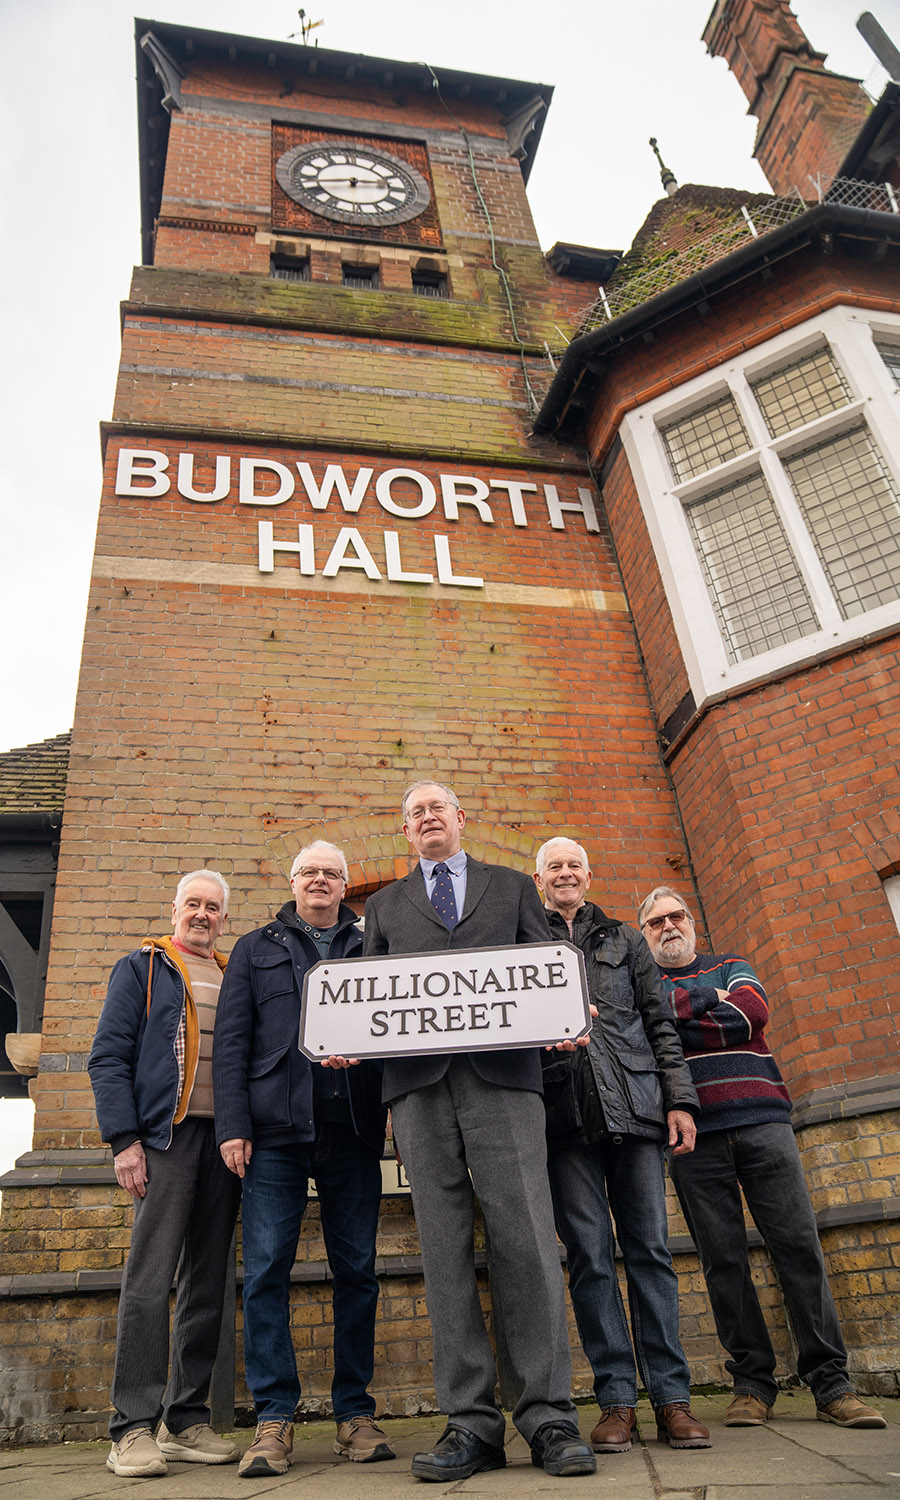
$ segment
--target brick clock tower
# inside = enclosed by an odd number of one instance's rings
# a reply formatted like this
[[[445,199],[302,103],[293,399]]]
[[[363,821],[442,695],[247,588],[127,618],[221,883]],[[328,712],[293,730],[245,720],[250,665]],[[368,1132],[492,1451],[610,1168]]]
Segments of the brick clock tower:
[[[581,836],[601,877],[596,894],[622,915],[664,874],[690,872],[625,603],[582,450],[532,433],[533,417],[551,375],[544,349],[590,300],[615,259],[569,246],[540,253],[524,189],[552,91],[531,84],[153,23],[136,23],[144,253],[123,312],[122,360],[112,420],[103,425],[104,482],[71,756],[36,1102],[34,1149],[3,1183],[3,1405],[9,1432],[22,1438],[101,1433],[106,1423],[116,1296],[131,1220],[96,1129],[85,1065],[110,966],[152,930],[165,930],[178,874],[208,863],[232,882],[232,934],[260,925],[284,900],[291,855],[311,836],[325,835],[346,849],[355,901],[408,868],[397,808],[404,784],[421,772],[453,782],[470,814],[470,851],[521,868],[552,830]],[[407,1199],[386,1197],[380,1248],[385,1275],[377,1363],[378,1401],[389,1411],[415,1410],[431,1393],[429,1333]],[[325,1263],[313,1216],[297,1268],[296,1340],[311,1410],[328,1392]]]

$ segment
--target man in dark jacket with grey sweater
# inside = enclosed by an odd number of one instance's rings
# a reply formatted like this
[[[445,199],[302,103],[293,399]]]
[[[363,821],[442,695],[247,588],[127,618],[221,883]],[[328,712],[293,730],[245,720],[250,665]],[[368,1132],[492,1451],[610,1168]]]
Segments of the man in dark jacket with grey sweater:
[[[266,926],[241,938],[233,950],[218,1009],[214,1050],[216,1133],[224,1163],[242,1180],[244,1363],[258,1421],[255,1438],[239,1465],[242,1478],[285,1474],[291,1462],[294,1412],[301,1392],[289,1323],[290,1280],[311,1176],[316,1180],[325,1244],[333,1279],[335,1452],[358,1463],[395,1457],[374,1421],[375,1403],[367,1389],[372,1377],[378,1283],[374,1270],[386,1109],[381,1103],[380,1066],[367,1061],[345,1071],[311,1064],[298,1048],[300,1003],[305,972],[320,960],[354,957],[363,946],[355,912],[342,902],[349,871],[341,849],[318,840],[298,852],[290,872],[293,897]]]
[[[240,1191],[220,1160],[214,1133],[211,1058],[213,1027],[225,960],[214,947],[228,916],[229,885],[219,872],[201,868],[181,877],[172,906],[172,936],[151,937],[114,967],[88,1063],[101,1135],[112,1146],[117,1183],[135,1199],[133,1231],[119,1301],[108,1468],[121,1477],[140,1478],[166,1474],[167,1458],[203,1464],[230,1463],[240,1456],[236,1445],[212,1432],[207,1397],[219,1334],[230,1245]],[[169,1295],[179,1261],[178,1289],[172,1329],[170,1370]]]
[[[629,1450],[636,1423],[637,1371],[616,1272],[612,1216],[624,1261],[637,1366],[656,1412],[657,1436],[674,1448],[709,1447],[709,1433],[689,1409],[689,1370],[678,1335],[678,1285],[668,1249],[663,1149],[666,1144],[678,1155],[693,1150],[698,1100],[652,957],[641,935],[584,899],[592,877],[585,849],[570,838],[555,837],[537,851],[535,881],[544,899],[552,933],[577,945],[584,955],[594,1022],[587,1051],[544,1053],[544,1082],[550,1178],[557,1229],[566,1248],[570,1293],[582,1343],[593,1371],[600,1418],[590,1437],[596,1452],[623,1452]]]

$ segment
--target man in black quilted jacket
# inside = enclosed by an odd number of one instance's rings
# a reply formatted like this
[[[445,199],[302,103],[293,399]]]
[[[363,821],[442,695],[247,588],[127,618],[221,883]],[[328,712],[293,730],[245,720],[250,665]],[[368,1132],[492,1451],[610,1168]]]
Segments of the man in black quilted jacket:
[[[678,1335],[678,1283],[667,1246],[664,1147],[679,1155],[693,1150],[699,1104],[654,963],[642,936],[584,899],[592,877],[585,849],[572,839],[556,836],[538,850],[535,877],[554,936],[573,942],[583,952],[594,1019],[588,1049],[544,1053],[544,1082],[548,1140],[548,1164],[557,1230],[567,1250],[570,1292],[582,1344],[592,1368],[600,1418],[590,1437],[596,1452],[628,1452],[636,1425],[637,1371],[655,1409],[658,1438],[674,1448],[710,1447],[709,1433],[689,1409],[689,1369]],[[624,1261],[634,1342],[633,1351],[616,1272],[612,1219]]]

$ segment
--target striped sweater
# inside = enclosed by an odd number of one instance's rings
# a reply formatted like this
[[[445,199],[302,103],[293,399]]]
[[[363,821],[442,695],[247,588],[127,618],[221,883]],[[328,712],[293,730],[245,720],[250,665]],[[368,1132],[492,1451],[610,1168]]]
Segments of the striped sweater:
[[[764,988],[748,963],[735,955],[716,956],[701,954],[685,967],[660,971],[701,1105],[697,1126],[700,1133],[788,1119],[792,1107],[788,1091],[763,1034],[770,1013]],[[727,991],[728,999],[720,998],[716,990]]]

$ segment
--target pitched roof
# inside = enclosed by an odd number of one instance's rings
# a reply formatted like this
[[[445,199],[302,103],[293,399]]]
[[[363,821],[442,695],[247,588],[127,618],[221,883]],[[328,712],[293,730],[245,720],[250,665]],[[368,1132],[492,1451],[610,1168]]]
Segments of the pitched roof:
[[[71,739],[71,731],[52,738],[0,754],[0,815],[58,811],[62,809],[64,801]]]

